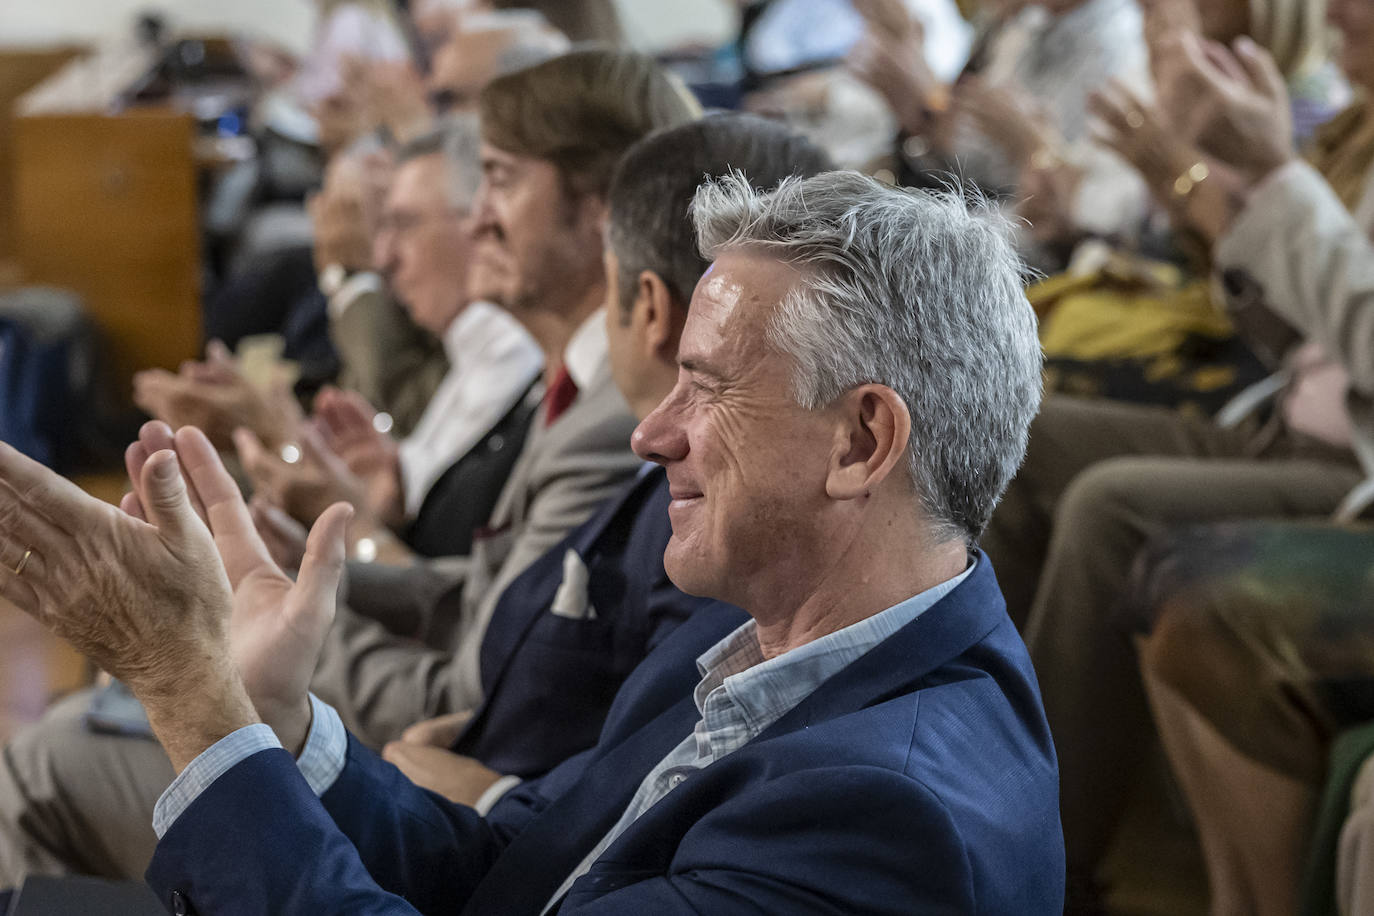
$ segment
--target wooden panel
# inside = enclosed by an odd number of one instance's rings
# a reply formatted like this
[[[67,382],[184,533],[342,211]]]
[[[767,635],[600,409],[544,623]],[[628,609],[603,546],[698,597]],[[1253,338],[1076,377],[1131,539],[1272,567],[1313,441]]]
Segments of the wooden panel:
[[[138,369],[154,366],[172,368],[198,351],[201,335],[199,291],[199,245],[192,121],[189,116],[158,109],[135,109],[119,114],[38,114],[15,117],[15,210],[20,262],[27,282],[55,284],[78,292],[105,335],[118,391],[127,398],[129,376]]]
[[[0,49],[0,262],[11,260],[16,252],[13,224],[12,204],[13,200],[12,171],[13,167],[11,118],[14,102],[22,94],[56,71],[80,52],[75,46],[45,49],[28,49],[14,48]]]

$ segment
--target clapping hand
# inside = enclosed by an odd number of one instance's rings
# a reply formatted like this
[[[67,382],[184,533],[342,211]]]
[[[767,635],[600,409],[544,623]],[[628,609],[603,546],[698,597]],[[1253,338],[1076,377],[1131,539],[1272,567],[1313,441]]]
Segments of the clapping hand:
[[[145,705],[152,725],[178,771],[213,742],[258,719],[230,657],[231,585],[209,532],[196,516],[174,452],[155,448],[139,464],[140,511],[130,515],[89,496],[55,473],[0,442],[0,594],[122,681]]]
[[[851,73],[881,94],[904,129],[913,134],[924,134],[932,127],[928,122],[934,108],[942,106],[945,88],[929,67],[924,50],[924,27],[899,0],[864,0],[855,4],[856,9],[867,21],[867,31],[848,54],[845,64]]]
[[[970,76],[959,80],[954,89],[952,109],[956,117],[972,122],[987,139],[1005,151],[1011,161],[1020,166],[1030,163],[1037,152],[1044,150],[1058,151],[1066,144],[1046,114],[1040,110],[1036,102],[1019,90],[1003,85],[993,86],[978,76]]]
[[[1230,167],[1250,187],[1264,176],[1295,157],[1291,110],[1284,79],[1270,55],[1245,36],[1235,42],[1234,52],[1217,43],[1206,41],[1193,33],[1184,32],[1164,41],[1154,51],[1161,89],[1162,107],[1173,131],[1185,141],[1194,143],[1212,158]]]
[[[307,526],[313,524],[329,506],[337,502],[346,502],[358,509],[366,509],[365,486],[328,447],[313,422],[305,422],[298,428],[295,442],[288,444],[278,451],[271,450],[249,429],[234,430],[233,442],[244,470],[252,482],[254,492]]]
[[[390,525],[399,524],[404,513],[398,443],[378,425],[379,414],[359,393],[326,386],[315,400],[315,417],[326,444],[343,462],[351,474],[361,480],[366,494],[366,509],[372,515]]]
[[[219,448],[230,448],[232,431],[240,426],[250,429],[261,439],[278,443],[290,440],[301,419],[301,412],[284,380],[272,384],[265,390],[258,389],[243,374],[238,363],[222,343],[213,340],[207,348],[207,359],[203,362],[187,361],[176,374],[159,369],[141,371],[134,376],[134,402],[149,414],[173,427],[194,426],[204,431]]]
[[[272,727],[286,748],[298,753],[307,736],[311,719],[307,688],[335,612],[336,594],[344,560],[344,533],[352,512],[346,505],[336,504],[325,511],[310,532],[296,581],[292,581],[271,558],[255,527],[239,490],[206,437],[195,428],[184,428],[174,433],[161,423],[148,423],[126,453],[126,465],[136,486],[121,506],[132,520],[160,518],[164,499],[148,469],[174,449],[187,481],[179,488],[186,507],[180,516],[186,526],[199,528],[202,548],[212,549],[222,586],[232,590],[231,603],[220,608],[221,636],[216,648],[219,658],[232,663],[257,714]]]
[[[1094,139],[1116,152],[1139,171],[1154,195],[1161,202],[1169,206],[1178,198],[1174,193],[1175,182],[1195,163],[1202,160],[1201,153],[1173,132],[1158,107],[1143,100],[1119,81],[1112,81],[1104,90],[1089,97],[1089,109],[1096,119],[1091,126]]]

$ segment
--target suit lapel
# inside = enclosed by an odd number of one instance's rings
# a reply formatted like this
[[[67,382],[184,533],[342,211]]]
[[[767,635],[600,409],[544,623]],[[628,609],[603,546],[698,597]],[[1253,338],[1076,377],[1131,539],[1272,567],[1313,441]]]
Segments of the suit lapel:
[[[977,568],[959,586],[918,617],[825,682],[822,686],[762,733],[758,741],[858,710],[898,693],[905,693],[931,672],[967,651],[1006,619],[1004,602],[988,558],[980,553]]]
[[[493,615],[484,644],[500,633],[514,633],[500,642],[509,650],[496,659],[483,652],[483,682],[490,685],[484,692],[491,696],[526,634],[548,610],[561,581],[562,558],[567,550],[575,550],[592,567],[590,554],[599,539],[628,506],[637,506],[649,480],[657,483],[658,476],[649,473],[638,480],[600,510],[597,515],[553,551],[556,556],[545,555],[531,570],[538,570],[539,576],[530,576],[529,585],[538,580],[538,590],[521,589],[527,578],[523,574],[506,589]]]
[[[677,703],[591,765],[575,785],[541,812],[505,849],[469,899],[462,913],[474,916],[491,913],[538,914],[567,877],[623,815],[645,775],[690,733],[699,715],[690,692]]]

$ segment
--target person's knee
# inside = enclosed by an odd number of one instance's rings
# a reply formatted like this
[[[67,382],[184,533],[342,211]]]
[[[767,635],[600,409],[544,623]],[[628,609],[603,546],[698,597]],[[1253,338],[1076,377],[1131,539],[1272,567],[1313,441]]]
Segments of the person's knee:
[[[1090,466],[1077,475],[1067,488],[1056,511],[1055,538],[1070,538],[1089,550],[1107,546],[1112,538],[1124,528],[1132,527],[1129,520],[1137,513],[1139,478],[1138,462],[1133,459],[1110,459]]]
[[[1217,622],[1210,610],[1195,603],[1166,597],[1158,608],[1152,628],[1140,643],[1140,665],[1148,675],[1176,692],[1194,706],[1201,700],[1196,681],[1200,675],[1215,677],[1228,654],[1224,641],[1220,639]]]

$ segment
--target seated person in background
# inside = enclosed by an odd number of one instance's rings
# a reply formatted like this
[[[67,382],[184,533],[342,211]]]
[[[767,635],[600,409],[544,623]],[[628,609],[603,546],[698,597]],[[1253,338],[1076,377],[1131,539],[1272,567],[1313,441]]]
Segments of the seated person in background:
[[[487,521],[520,449],[538,401],[536,386],[544,362],[539,348],[515,317],[489,302],[471,301],[468,294],[474,230],[473,203],[482,176],[476,119],[465,117],[402,147],[375,241],[375,262],[416,324],[444,341],[450,368],[411,434],[399,443],[374,428],[373,413],[359,398],[328,390],[317,399],[317,422],[298,427],[292,463],[273,453],[249,429],[238,430],[233,437],[256,494],[308,526],[334,501],[346,501],[355,507],[355,525],[392,528],[423,557],[468,554],[472,532]],[[440,516],[423,508],[431,488],[446,473],[462,480],[465,500]]]
[[[385,279],[378,245],[385,202],[394,179],[395,157],[390,149],[372,150],[363,147],[335,157],[326,171],[324,185],[309,203],[314,231],[314,256],[319,287],[326,294],[329,338],[340,363],[334,388],[354,393],[373,410],[386,413],[391,422],[390,434],[401,439],[412,432],[450,368],[442,340],[416,324]],[[293,442],[293,438],[277,442],[255,426],[240,424],[274,450]],[[177,427],[179,417],[157,412],[155,416]],[[317,413],[321,405],[318,396],[312,407]]]
[[[484,702],[475,713],[463,712],[408,729],[402,741],[389,744],[382,755],[414,781],[455,801],[473,804],[504,774],[528,778],[594,743],[595,732],[577,726],[607,706],[622,677],[595,679],[584,673],[557,674],[568,649],[550,653],[528,624],[531,610],[549,605],[552,583],[591,576],[584,601],[600,618],[608,617],[606,605],[646,594],[652,605],[660,593],[680,595],[663,576],[661,559],[668,535],[668,484],[661,469],[643,474],[622,500],[612,499],[589,522],[537,562],[506,590],[487,630],[481,657]],[[610,190],[606,270],[609,355],[616,384],[641,420],[669,393],[677,377],[676,353],[692,290],[707,266],[696,250],[687,208],[703,176],[722,177],[736,170],[758,188],[770,188],[789,175],[812,176],[828,167],[826,156],[808,140],[777,123],[753,117],[723,114],[653,134],[633,147],[618,166]],[[613,549],[630,532],[628,550],[643,556],[654,578],[627,568],[623,582],[605,572],[606,559],[591,555],[585,544],[602,553]],[[634,658],[657,643],[668,626],[657,624],[647,639],[622,623],[627,613],[609,616],[626,634],[614,639],[617,650]],[[703,650],[740,623],[731,612],[714,612],[728,628],[718,633],[703,622],[697,631],[710,636]],[[528,600],[532,582],[548,583],[549,595],[538,601]],[[584,602],[581,598],[554,614],[574,617]],[[545,625],[572,626],[545,614]],[[588,561],[581,565],[568,551],[575,550]],[[506,608],[517,602],[525,611]]]
[[[698,109],[652,60],[625,52],[583,51],[504,77],[488,88],[496,93],[482,129],[519,153],[490,148],[487,185],[481,229],[509,274],[495,291],[537,328],[556,356],[566,349],[584,383],[568,404],[565,384],[562,415],[548,423],[550,404],[542,406],[489,526],[497,530],[477,541],[467,563],[451,575],[428,566],[387,569],[360,562],[350,565],[349,606],[339,609],[313,687],[339,709],[352,729],[378,748],[424,718],[473,709],[483,700],[484,632],[508,586],[634,478],[642,464],[627,447],[635,421],[606,364],[603,214],[611,171],[629,144],[655,127],[691,120]],[[0,790],[0,820],[32,857],[29,868],[125,875],[139,872],[153,843],[146,829],[147,803],[137,791],[82,791],[99,783],[83,765],[98,760],[97,773],[162,772],[163,786],[170,775],[159,753],[138,742],[85,734],[80,721],[85,706],[74,699],[54,708],[13,746]],[[559,620],[545,644],[556,654],[582,646],[577,622]],[[132,837],[102,835],[99,824],[145,824]],[[21,838],[25,827],[43,832],[42,837]],[[569,345],[574,329],[584,344]]]
[[[388,125],[394,134],[426,132],[436,126],[436,118],[474,110],[480,89],[496,76],[547,58],[562,47],[537,14],[521,12],[470,16],[438,54],[427,86],[389,78],[375,66],[362,71],[356,94],[358,138],[330,159],[322,189],[308,204],[314,231],[314,260],[320,288],[327,298],[328,336],[339,359],[339,387],[358,392],[367,403],[390,416],[398,439],[412,431],[448,369],[441,340],[415,326],[391,297],[374,258],[379,218],[395,162],[390,148],[378,144],[376,131]],[[295,410],[282,392],[255,388],[220,348],[211,345],[206,363],[185,365],[179,374],[150,369],[135,378],[135,402],[151,415],[174,426],[197,425],[221,448],[231,448],[230,433],[240,425],[250,430],[274,451],[296,442]],[[279,320],[260,331],[279,331]]]
[[[1088,97],[1113,77],[1144,91],[1150,84],[1141,12],[1134,0],[1048,0],[1042,3],[1006,2],[984,21],[965,70],[951,85],[940,82],[925,60],[922,28],[898,0],[870,0],[860,6],[870,21],[869,33],[851,55],[851,68],[885,97],[901,125],[899,179],[908,184],[939,182],[950,172],[969,178],[991,192],[1014,191],[1027,167],[1049,155],[1074,164],[1074,190],[1068,195],[1073,223],[1099,235],[1135,230],[1148,198],[1138,178],[1116,158],[1092,142],[1089,133]]]
[[[192,429],[146,460],[124,517],[9,449],[0,447],[0,510],[17,522],[0,540],[0,591],[130,683],[180,776],[158,805],[161,840],[148,877],[171,907],[208,913],[256,912],[283,900],[312,911],[633,912],[1059,912],[1063,901],[1054,755],[1026,652],[1003,609],[991,564],[972,546],[1020,458],[1039,397],[1040,351],[1005,223],[969,213],[960,194],[908,193],[838,171],[757,194],[740,178],[702,187],[692,206],[701,249],[714,263],[696,289],[681,341],[677,384],[635,432],[636,449],[666,468],[673,499],[665,569],[682,588],[739,604],[754,618],[697,658],[703,677],[695,691],[663,698],[641,679],[621,696],[596,748],[503,797],[486,817],[421,790],[347,736],[329,706],[307,697],[308,674],[332,615],[348,511],[336,506],[319,519],[297,583],[268,568],[247,576],[239,559],[262,549],[216,458]],[[197,518],[179,464],[197,492],[226,493],[206,511],[215,540]],[[307,864],[287,850],[313,849]]]
[[[1230,149],[1206,120],[1188,119],[1197,89],[1194,69],[1181,51],[1182,43],[1215,33],[1234,38],[1237,47],[1249,41],[1285,55],[1284,79],[1309,93],[1308,109],[1317,97],[1312,82],[1343,89],[1344,82],[1326,58],[1321,0],[1241,0],[1195,6],[1192,0],[1150,0],[1146,18],[1157,97],[1158,122],[1144,122],[1139,94],[1120,84],[1110,83],[1091,99],[1095,137],[1130,164],[1155,194],[1149,236],[1137,244],[1096,240],[1079,247],[1068,270],[1032,285],[1027,294],[1040,315],[1051,390],[1216,414],[1240,392],[1272,371],[1273,362],[1263,343],[1242,332],[1227,313],[1225,296],[1213,281],[1210,236],[1197,226],[1194,197],[1206,201],[1214,189],[1198,187],[1206,178],[1207,160],[1197,152],[1198,137],[1210,129],[1222,160],[1245,155],[1245,151]],[[1057,182],[1053,168],[1042,170],[1022,190],[1020,214],[1030,219],[1035,231],[1054,227],[1060,207],[1050,186]],[[1333,165],[1357,155],[1370,141],[1334,125],[1321,130],[1312,150],[1314,164],[1337,180]]]
[[[1350,791],[1359,757],[1332,761],[1333,745],[1344,732],[1374,721],[1374,597],[1369,574],[1374,565],[1374,528],[1323,523],[1254,521],[1193,527],[1168,532],[1147,547],[1130,601],[1148,635],[1141,647],[1141,667],[1155,723],[1191,811],[1206,862],[1214,914],[1369,913],[1367,852],[1347,864],[1335,841],[1346,812],[1356,805]],[[1344,795],[1329,821],[1327,836],[1315,835],[1319,794],[1329,779],[1338,783],[1327,791]],[[1336,907],[1337,874],[1347,866],[1364,870],[1355,886],[1365,897]],[[1367,845],[1369,812],[1367,800],[1355,823]],[[1304,901],[1298,899],[1304,871],[1309,877]]]
[[[1214,111],[1216,123],[1236,132],[1226,148],[1246,152],[1244,162],[1211,161],[1211,174],[1189,198],[1216,241],[1216,261],[1231,295],[1251,306],[1266,305],[1298,335],[1335,357],[1338,365],[1303,355],[1267,424],[1251,418],[1229,426],[1165,411],[1066,398],[1048,398],[1034,425],[1028,458],[989,527],[982,546],[997,560],[1013,617],[1024,621],[1061,759],[1065,834],[1072,897],[1094,906],[1096,865],[1107,848],[1151,730],[1132,645],[1112,615],[1137,552],[1150,536],[1179,525],[1248,518],[1321,518],[1337,511],[1350,518],[1369,504],[1369,486],[1355,489],[1374,469],[1368,461],[1370,368],[1374,345],[1352,272],[1369,243],[1328,185],[1295,155],[1282,80],[1271,60],[1252,45],[1241,44],[1237,60],[1222,47],[1185,44],[1199,82],[1194,104]],[[1157,112],[1133,107],[1144,127],[1159,123]],[[1179,161],[1199,161],[1196,149]],[[1130,129],[1123,112],[1118,130]]]

